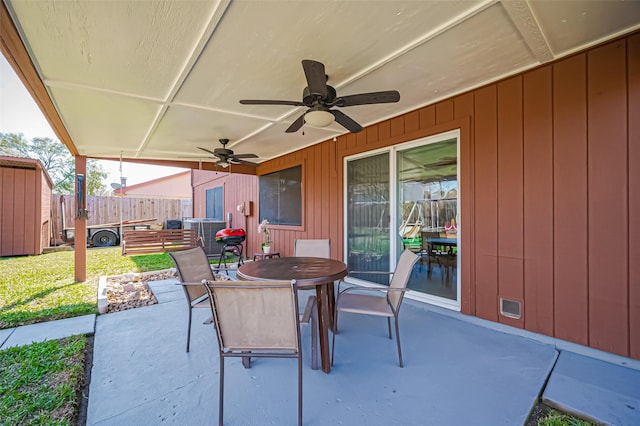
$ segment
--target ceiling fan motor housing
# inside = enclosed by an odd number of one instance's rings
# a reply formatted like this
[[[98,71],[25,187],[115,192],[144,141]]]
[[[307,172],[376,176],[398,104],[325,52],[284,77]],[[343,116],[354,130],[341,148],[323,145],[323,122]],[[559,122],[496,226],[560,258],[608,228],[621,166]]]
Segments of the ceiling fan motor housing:
[[[319,103],[328,104],[332,104],[336,98],[337,94],[336,90],[331,86],[327,85],[327,95],[324,99],[320,96],[316,94],[312,94],[308,86],[303,89],[302,103],[309,107]]]

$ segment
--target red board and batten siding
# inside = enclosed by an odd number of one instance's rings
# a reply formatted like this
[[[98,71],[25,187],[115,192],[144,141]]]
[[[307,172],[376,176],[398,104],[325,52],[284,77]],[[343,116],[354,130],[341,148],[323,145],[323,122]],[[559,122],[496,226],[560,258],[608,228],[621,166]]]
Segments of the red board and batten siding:
[[[497,112],[497,89],[495,84],[475,91],[474,102],[474,127],[475,145],[474,192],[475,202],[473,216],[469,218],[461,217],[461,232],[464,236],[464,223],[468,220],[473,220],[475,225],[475,258],[472,263],[476,278],[475,285],[475,309],[478,317],[494,321],[498,321],[498,202],[498,177]]]
[[[276,245],[283,255],[292,255],[294,238],[331,238],[333,258],[343,258],[343,157],[456,129],[461,130],[460,155],[462,312],[640,360],[640,209],[640,40],[640,32],[593,49],[369,127],[359,135],[348,134],[264,163],[258,169],[258,175],[304,163],[304,228],[276,230]],[[499,297],[522,301],[522,318],[513,320],[499,314]]]
[[[192,179],[194,206],[194,211],[193,213],[195,218],[202,218],[206,217],[206,190],[221,186],[223,187],[224,207],[224,218],[226,221],[226,213],[232,213],[232,226],[245,229],[247,234],[247,241],[245,250],[255,250],[258,239],[257,232],[257,222],[254,226],[252,217],[246,217],[237,210],[237,205],[244,202],[253,201],[253,215],[256,210],[257,188],[257,176],[241,174],[230,174],[226,172],[204,171],[194,170],[192,173]],[[246,255],[251,256],[252,252],[247,251]]]
[[[523,81],[523,151],[524,165],[523,174],[524,196],[524,298],[527,302],[524,308],[525,329],[552,336],[554,315],[553,308],[553,255],[553,151],[552,88],[552,69],[548,65],[526,74]]]
[[[628,185],[629,193],[629,236],[628,240],[629,248],[629,315],[630,357],[640,359],[640,237],[640,183],[640,66],[640,34],[628,39],[627,43],[628,75],[628,106],[627,119],[629,131],[628,161],[629,167]]]
[[[586,345],[588,344],[588,295],[587,172],[587,141],[586,54],[581,54],[554,64],[553,69],[553,97],[554,181],[553,193],[554,213],[554,281],[554,336],[563,339]]]
[[[459,181],[459,194],[463,194],[460,200],[460,217],[473,218],[473,209],[475,202],[475,192],[473,188],[473,181],[475,157],[474,152],[475,140],[473,132],[471,132],[472,124],[470,120],[473,115],[474,101],[474,94],[471,92],[454,98],[454,118],[459,121],[464,120],[467,124],[461,127],[461,138],[464,142],[460,146],[460,169],[464,171]],[[461,236],[461,247],[459,252],[465,266],[461,268],[461,282],[475,282],[475,270],[468,265],[472,264],[470,260],[475,258],[476,236],[475,220],[467,220],[464,224],[464,232]],[[476,315],[476,306],[475,302],[476,292],[476,287],[471,285],[461,287],[461,308],[463,312],[472,315]]]
[[[51,183],[42,168],[36,160],[5,157],[0,160],[0,256],[32,255],[41,254],[44,247],[49,247],[49,234],[50,212],[48,208],[51,195]]]
[[[524,275],[523,254],[524,243],[523,238],[523,142],[522,133],[523,125],[522,108],[523,104],[522,93],[522,76],[518,76],[499,83],[497,89],[497,107],[498,201],[498,296],[504,298],[523,302],[524,289],[523,280]],[[524,315],[519,320],[500,316],[499,320],[510,325],[522,327],[524,323]]]
[[[592,50],[587,56],[588,148],[588,172],[589,310],[589,344],[606,352],[628,353],[629,334],[628,309],[628,165],[627,146],[626,43],[622,40]]]

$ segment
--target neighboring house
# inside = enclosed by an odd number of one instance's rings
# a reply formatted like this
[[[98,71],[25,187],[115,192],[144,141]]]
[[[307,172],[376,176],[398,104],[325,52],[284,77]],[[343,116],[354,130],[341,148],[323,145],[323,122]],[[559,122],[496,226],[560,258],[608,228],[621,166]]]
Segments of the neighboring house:
[[[194,196],[195,211],[204,211],[206,189],[224,186],[225,211],[234,212],[239,201],[254,201],[256,210],[247,219],[247,253],[258,250],[260,239],[256,232],[259,221],[267,217],[276,249],[284,256],[292,255],[295,238],[331,238],[332,257],[347,261],[350,269],[392,267],[403,244],[396,231],[407,216],[407,206],[420,205],[446,210],[446,190],[456,189],[450,213],[457,224],[457,251],[452,278],[424,286],[413,281],[411,297],[481,318],[640,360],[640,226],[636,218],[640,217],[640,63],[640,34],[636,33],[368,127],[359,133],[343,135],[263,163],[257,170],[259,183],[248,188],[243,180],[223,177],[200,184]],[[427,170],[454,164],[441,178],[449,184],[434,188],[438,177]],[[425,265],[413,275],[429,280]],[[433,222],[437,230],[454,222]],[[426,221],[434,219],[421,209]],[[431,158],[430,150],[441,153]]]
[[[114,195],[119,195],[123,194],[127,196],[142,197],[167,198],[182,199],[192,199],[191,173],[190,169],[186,171],[136,184],[119,189],[114,190]]]
[[[50,225],[50,208],[53,184],[51,179],[39,160],[35,159],[0,156],[0,257],[22,255],[34,255],[41,254],[44,248],[49,246],[51,230]]]

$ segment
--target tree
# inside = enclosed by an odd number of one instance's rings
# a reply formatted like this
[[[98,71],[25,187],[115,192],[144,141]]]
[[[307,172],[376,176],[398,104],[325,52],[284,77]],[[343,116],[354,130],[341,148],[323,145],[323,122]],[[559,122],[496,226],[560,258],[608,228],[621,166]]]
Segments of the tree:
[[[60,194],[74,194],[75,161],[63,144],[50,138],[34,138],[30,141],[26,139],[22,133],[0,133],[0,155],[38,159],[47,171],[54,184],[53,191]],[[103,182],[109,175],[96,160],[88,159],[87,164],[87,195],[93,195],[104,192],[105,187]]]

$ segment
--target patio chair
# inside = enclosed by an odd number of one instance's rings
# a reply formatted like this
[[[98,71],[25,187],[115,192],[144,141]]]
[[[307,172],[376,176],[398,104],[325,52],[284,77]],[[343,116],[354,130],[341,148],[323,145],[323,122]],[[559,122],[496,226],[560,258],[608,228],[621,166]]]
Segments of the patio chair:
[[[251,353],[252,358],[293,358],[298,360],[298,424],[302,425],[302,362],[300,338],[298,301],[295,281],[288,282],[278,281],[205,281],[203,283],[208,295],[218,339],[220,358],[219,425],[223,425],[225,358],[234,357],[245,358],[247,353]]]
[[[294,242],[294,256],[299,257],[316,257],[329,258],[331,257],[330,250],[330,239],[296,239]]]
[[[384,274],[393,275],[388,287],[365,287],[357,286],[346,288],[342,292],[338,286],[338,295],[336,303],[334,324],[335,328],[333,338],[331,363],[333,364],[335,347],[335,336],[338,332],[338,312],[345,312],[387,317],[389,339],[392,339],[391,326],[391,318],[395,318],[395,329],[399,362],[401,369],[403,364],[399,332],[398,315],[407,285],[414,266],[420,257],[406,248],[402,253],[394,272],[360,271],[353,271],[352,274]],[[363,293],[377,293],[381,295],[358,294]]]
[[[219,274],[214,274],[210,266],[209,261],[205,252],[200,246],[192,249],[181,251],[168,253],[175,265],[180,283],[184,291],[188,306],[188,318],[187,335],[186,352],[189,352],[192,317],[192,309],[197,308],[209,308],[208,295],[206,290],[202,284],[202,280],[228,280],[229,278]]]

